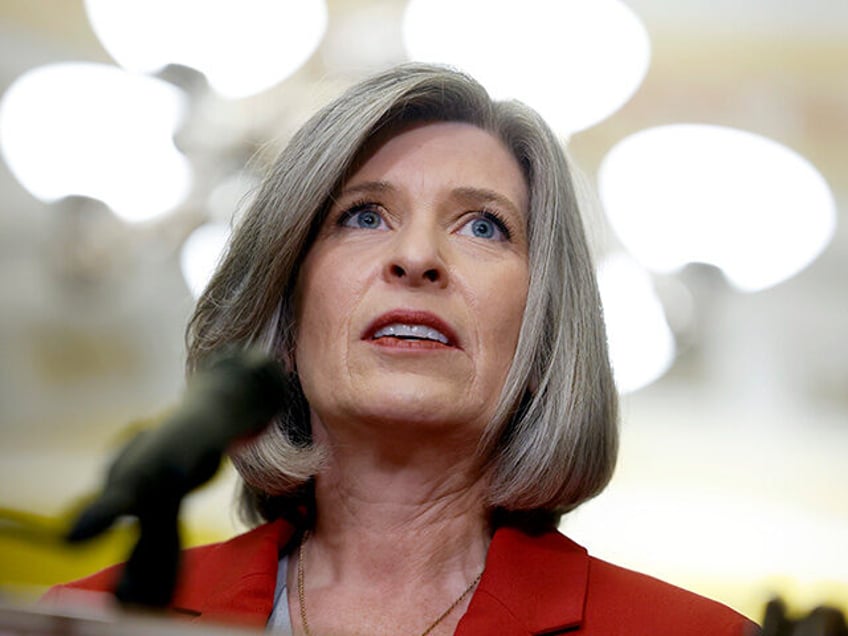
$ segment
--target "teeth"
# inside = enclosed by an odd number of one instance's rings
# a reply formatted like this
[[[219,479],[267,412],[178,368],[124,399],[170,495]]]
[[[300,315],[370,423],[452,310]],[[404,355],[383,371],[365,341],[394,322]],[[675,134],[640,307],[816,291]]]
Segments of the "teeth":
[[[393,323],[378,330],[374,335],[374,339],[390,336],[405,338],[410,338],[431,340],[447,345],[449,341],[445,335],[434,329],[424,325],[413,325],[398,323]]]

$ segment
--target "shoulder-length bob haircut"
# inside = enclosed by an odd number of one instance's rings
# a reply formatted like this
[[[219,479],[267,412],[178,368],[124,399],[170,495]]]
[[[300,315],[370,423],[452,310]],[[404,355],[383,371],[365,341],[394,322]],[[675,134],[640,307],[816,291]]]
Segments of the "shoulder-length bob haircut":
[[[529,188],[529,290],[516,352],[494,417],[482,435],[478,450],[479,467],[489,485],[488,500],[492,511],[538,514],[554,519],[599,493],[611,478],[618,449],[617,398],[609,362],[600,299],[570,169],[560,142],[536,112],[518,102],[494,102],[481,85],[465,74],[440,66],[405,64],[366,79],[321,109],[298,130],[270,167],[254,199],[234,229],[228,251],[196,307],[186,332],[189,374],[209,354],[225,346],[256,346],[285,363],[289,360],[296,332],[292,302],[299,268],[327,212],[332,196],[342,185],[369,140],[422,121],[456,121],[470,123],[500,138],[521,166]],[[312,446],[308,407],[293,373],[291,403],[259,437],[233,448],[230,455],[243,480],[242,513],[251,522],[283,516],[304,504],[305,484],[320,471],[323,450]]]

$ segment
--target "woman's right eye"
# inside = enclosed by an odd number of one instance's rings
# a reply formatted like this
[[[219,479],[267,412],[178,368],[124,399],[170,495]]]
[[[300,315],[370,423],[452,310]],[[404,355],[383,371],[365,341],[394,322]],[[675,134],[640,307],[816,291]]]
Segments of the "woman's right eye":
[[[389,228],[377,206],[370,204],[354,206],[343,214],[338,221],[340,226],[353,228],[375,230],[384,230]]]

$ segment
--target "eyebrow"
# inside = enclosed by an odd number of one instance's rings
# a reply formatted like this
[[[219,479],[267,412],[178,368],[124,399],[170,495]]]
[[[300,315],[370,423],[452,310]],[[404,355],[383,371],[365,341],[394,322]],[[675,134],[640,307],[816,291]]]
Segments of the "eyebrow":
[[[383,181],[367,181],[352,186],[343,188],[339,196],[341,197],[359,194],[378,193],[393,192],[397,190],[391,183]]]
[[[509,211],[521,217],[526,216],[511,199],[493,190],[483,188],[469,187],[468,186],[456,188],[452,191],[452,195],[460,201],[478,204],[484,204],[489,203],[505,208]]]
[[[507,197],[491,189],[467,186],[455,187],[451,192],[451,196],[457,200],[467,204],[495,204],[505,208],[509,211],[520,216],[525,216],[513,201]],[[381,181],[367,181],[343,189],[339,196],[349,196],[359,194],[394,192],[398,189],[389,182]]]

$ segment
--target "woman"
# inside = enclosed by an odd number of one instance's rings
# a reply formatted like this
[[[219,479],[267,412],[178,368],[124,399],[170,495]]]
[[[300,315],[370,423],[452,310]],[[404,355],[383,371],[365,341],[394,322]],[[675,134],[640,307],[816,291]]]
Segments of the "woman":
[[[729,608],[593,558],[555,530],[559,517],[600,492],[611,478],[617,450],[617,401],[607,356],[599,298],[567,162],[555,136],[533,111],[517,103],[494,103],[472,78],[443,68],[408,64],[364,81],[316,114],[294,137],[271,168],[255,200],[235,230],[228,253],[199,302],[188,329],[190,372],[209,354],[231,343],[259,345],[282,361],[295,382],[297,397],[261,436],[232,450],[232,458],[244,481],[242,512],[259,527],[226,543],[187,551],[174,606],[203,620],[239,620],[308,635],[453,634],[742,634],[752,625]],[[105,585],[108,573],[78,585],[95,588]]]

